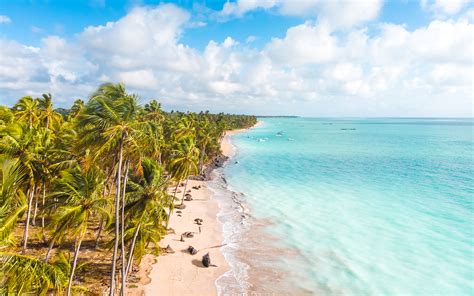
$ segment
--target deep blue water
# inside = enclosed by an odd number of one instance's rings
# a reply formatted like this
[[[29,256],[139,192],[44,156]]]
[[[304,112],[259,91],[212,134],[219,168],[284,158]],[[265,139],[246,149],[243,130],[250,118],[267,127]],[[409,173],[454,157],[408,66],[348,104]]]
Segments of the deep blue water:
[[[236,148],[236,155],[223,170],[230,189],[244,194],[252,216],[258,220],[273,221],[263,230],[277,239],[271,242],[265,241],[260,243],[270,251],[277,246],[296,250],[299,255],[288,258],[280,258],[278,264],[273,261],[267,263],[289,271],[288,283],[311,294],[326,295],[474,295],[474,129],[473,119],[322,119],[297,118],[262,118],[263,124],[246,132],[232,136],[232,140]],[[271,287],[271,277],[266,283]]]

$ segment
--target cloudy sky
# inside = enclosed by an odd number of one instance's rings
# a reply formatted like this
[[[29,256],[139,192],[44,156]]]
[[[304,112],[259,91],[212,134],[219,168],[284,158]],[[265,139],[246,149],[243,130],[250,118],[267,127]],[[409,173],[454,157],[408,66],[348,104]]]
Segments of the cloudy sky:
[[[57,106],[68,107],[76,98],[86,98],[102,82],[124,82],[129,90],[139,95],[143,103],[153,98],[160,100],[166,109],[261,114],[364,117],[393,116],[473,117],[474,45],[474,6],[471,0],[292,0],[182,1],[70,0],[0,0],[0,104],[10,105],[22,96],[51,92]]]

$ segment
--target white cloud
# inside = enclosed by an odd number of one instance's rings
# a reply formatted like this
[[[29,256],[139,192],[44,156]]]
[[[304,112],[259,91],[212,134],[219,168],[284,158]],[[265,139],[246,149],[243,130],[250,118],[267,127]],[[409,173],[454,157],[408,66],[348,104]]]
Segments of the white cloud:
[[[462,7],[468,4],[469,0],[421,0],[420,5],[426,10],[428,10],[433,12],[439,16],[444,15],[452,15],[456,14],[461,11]]]
[[[0,24],[7,24],[11,23],[11,21],[10,17],[9,17],[5,15],[0,15]]]
[[[327,24],[334,28],[346,28],[368,21],[375,19],[378,15],[383,4],[383,0],[365,0],[361,1],[333,0],[266,0],[262,1],[252,0],[238,0],[235,2],[227,2],[220,13],[224,16],[241,16],[248,12],[259,9],[273,9],[284,15],[307,17],[317,17],[319,22]]]
[[[300,65],[314,63],[325,63],[333,61],[339,54],[339,49],[337,45],[337,40],[331,33],[328,27],[324,25],[313,26],[308,22],[298,26],[292,27],[288,30],[284,39],[275,38],[268,44],[266,50],[270,56],[277,62],[284,64]]]
[[[241,16],[246,13],[253,10],[260,9],[269,9],[277,5],[279,1],[277,0],[239,0],[236,2],[227,2],[225,3],[221,12],[224,15],[234,15]]]
[[[49,92],[69,105],[77,97],[86,97],[99,84],[106,81],[125,82],[128,88],[145,98],[160,98],[165,106],[187,110],[209,109],[216,111],[313,115],[380,116],[469,116],[473,97],[473,25],[467,17],[454,20],[435,20],[425,26],[411,31],[402,25],[382,24],[372,30],[362,27],[338,31],[327,21],[311,21],[289,28],[283,37],[273,39],[260,49],[252,48],[251,39],[242,44],[230,36],[220,42],[211,40],[203,50],[198,50],[181,43],[180,36],[191,22],[189,13],[173,5],[166,4],[153,7],[137,7],[119,20],[100,26],[88,27],[69,41],[53,35],[43,39],[39,47],[29,47],[10,40],[0,40],[0,103],[10,104],[23,95]],[[447,109],[442,106],[448,99],[451,103]]]

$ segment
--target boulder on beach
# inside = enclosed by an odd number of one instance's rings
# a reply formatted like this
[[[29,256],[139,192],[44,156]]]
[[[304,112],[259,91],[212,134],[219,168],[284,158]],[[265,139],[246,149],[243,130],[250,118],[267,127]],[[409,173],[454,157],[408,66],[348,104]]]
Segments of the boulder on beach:
[[[210,257],[209,253],[206,253],[202,258],[202,263],[205,267],[209,267],[211,263]]]
[[[176,207],[174,208],[179,209],[184,209],[187,207],[183,204],[179,204],[174,206]]]

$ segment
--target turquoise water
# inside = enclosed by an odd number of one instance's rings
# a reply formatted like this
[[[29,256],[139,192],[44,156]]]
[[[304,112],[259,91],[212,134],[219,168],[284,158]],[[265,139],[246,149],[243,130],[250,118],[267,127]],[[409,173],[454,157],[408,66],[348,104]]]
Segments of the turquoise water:
[[[244,133],[234,135],[231,140],[236,147],[236,154],[223,170],[230,190],[243,193],[251,220],[247,224],[262,222],[260,231],[272,239],[253,240],[239,246],[241,253],[248,249],[247,255],[227,253],[229,260],[247,259],[247,275],[237,280],[252,282],[252,261],[259,261],[255,268],[266,266],[267,270],[279,270],[287,274],[280,278],[268,276],[260,282],[262,292],[278,292],[277,284],[286,281],[287,292],[300,291],[304,294],[331,295],[474,295],[474,162],[473,119],[358,119],[354,120],[291,118],[262,118],[263,124]],[[280,252],[273,252],[273,257],[252,256],[252,248],[260,249],[260,254],[272,254],[272,250],[294,250],[294,255],[282,256]],[[224,226],[228,243],[239,229]],[[246,236],[253,232],[251,224],[247,229]],[[251,290],[258,292],[260,288],[257,283]]]

